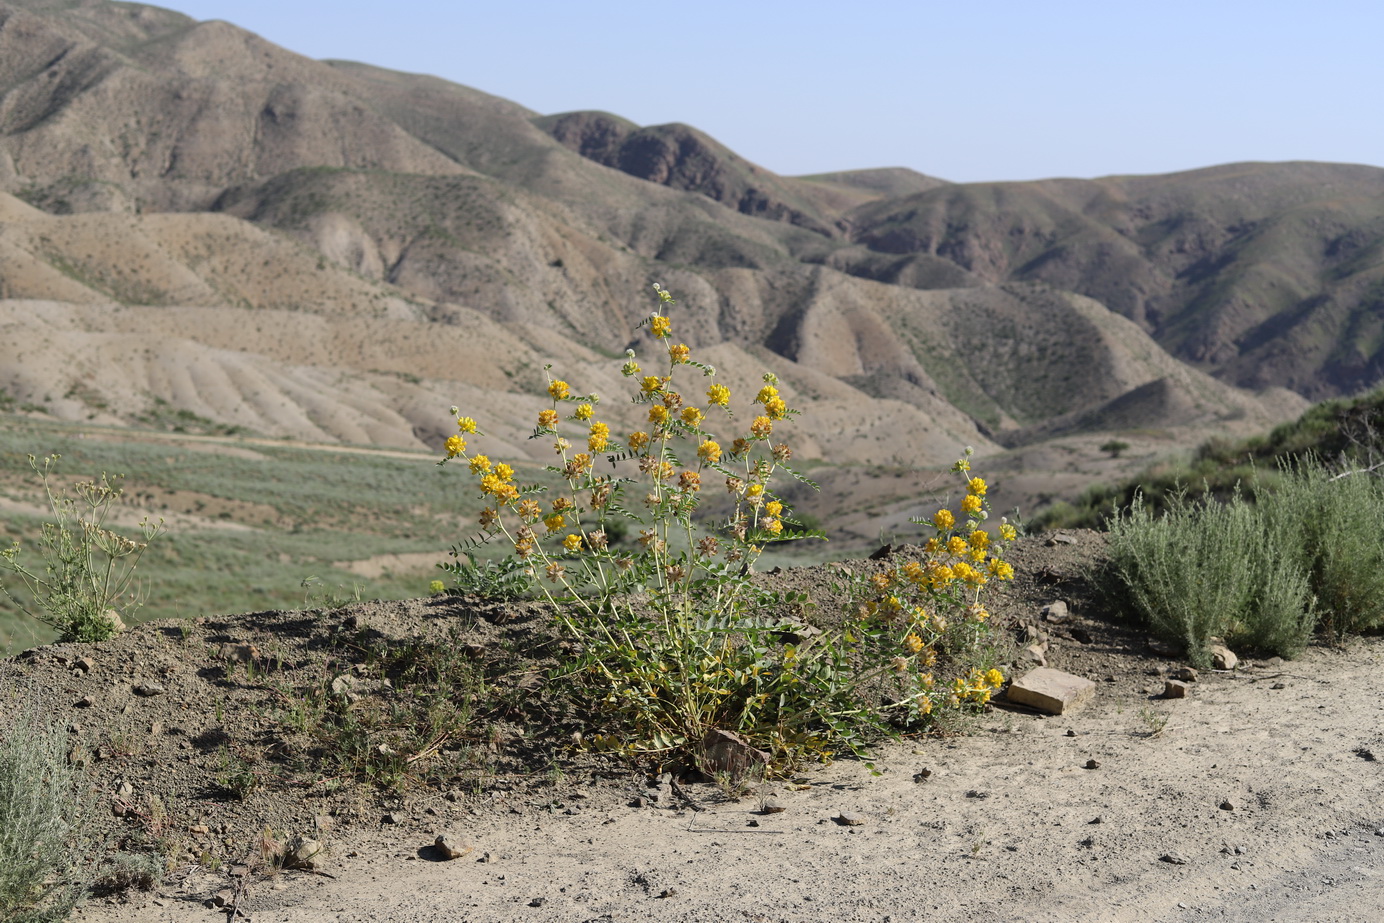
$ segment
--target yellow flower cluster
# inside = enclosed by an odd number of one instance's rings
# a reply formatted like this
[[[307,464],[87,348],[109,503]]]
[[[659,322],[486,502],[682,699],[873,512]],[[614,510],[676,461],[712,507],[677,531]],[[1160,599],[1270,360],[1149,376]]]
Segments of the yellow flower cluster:
[[[461,436],[453,435],[446,440],[445,447],[449,458],[453,458],[458,456],[465,452],[467,445],[465,441]]]
[[[598,421],[591,423],[588,439],[588,447],[591,452],[600,452],[605,450],[608,444],[609,436],[609,426],[603,422]]]
[[[709,404],[724,408],[728,407],[731,394],[730,390],[727,386],[719,384],[713,384],[708,388],[707,397]]]

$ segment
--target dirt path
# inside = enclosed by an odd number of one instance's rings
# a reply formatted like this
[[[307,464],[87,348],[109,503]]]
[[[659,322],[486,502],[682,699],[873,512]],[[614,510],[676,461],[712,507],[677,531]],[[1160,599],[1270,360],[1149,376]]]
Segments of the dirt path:
[[[327,877],[293,871],[252,885],[241,903],[257,923],[480,921],[890,921],[919,920],[1134,921],[1362,921],[1384,902],[1384,800],[1384,740],[1378,704],[1384,694],[1384,640],[1355,641],[1346,652],[1315,648],[1297,662],[1259,664],[1237,673],[1204,675],[1185,701],[1152,700],[1105,683],[1092,706],[1067,718],[995,712],[972,737],[902,744],[881,752],[875,777],[858,763],[841,762],[775,789],[786,811],[760,815],[755,797],[729,802],[711,785],[688,789],[706,811],[631,807],[638,783],[605,785],[542,805],[496,792],[496,811],[475,814],[440,797],[417,805],[407,822],[332,844]],[[226,917],[202,903],[227,880],[202,874],[166,884],[160,896],[139,906],[92,904],[76,918],[84,923],[157,923]],[[444,829],[459,832],[476,844],[474,854],[452,862],[432,861],[431,836]],[[838,823],[842,811],[864,816],[859,827]],[[1155,737],[1149,731],[1166,712],[1167,724]]]

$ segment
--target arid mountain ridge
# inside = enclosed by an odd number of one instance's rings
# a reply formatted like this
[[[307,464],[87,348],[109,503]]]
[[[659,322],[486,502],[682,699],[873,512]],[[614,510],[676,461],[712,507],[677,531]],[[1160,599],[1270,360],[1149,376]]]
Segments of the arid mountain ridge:
[[[959,185],[898,168],[795,178],[773,175],[688,125],[642,127],[598,111],[546,116],[464,86],[354,63],[309,61],[236,27],[139,4],[0,0],[0,383],[13,401],[60,417],[128,424],[157,402],[271,436],[434,448],[445,433],[449,404],[480,408],[505,449],[526,455],[547,362],[582,390],[621,394],[617,357],[632,339],[653,280],[677,292],[676,332],[744,394],[766,368],[779,374],[789,402],[810,411],[797,439],[803,456],[847,464],[942,465],[968,443],[984,454],[1128,431],[1183,445],[1211,431],[1260,429],[1297,414],[1309,401],[1371,386],[1384,370],[1384,169],[1315,163],[1237,164],[1173,175]],[[1015,472],[1042,466],[1043,449],[1005,463]]]

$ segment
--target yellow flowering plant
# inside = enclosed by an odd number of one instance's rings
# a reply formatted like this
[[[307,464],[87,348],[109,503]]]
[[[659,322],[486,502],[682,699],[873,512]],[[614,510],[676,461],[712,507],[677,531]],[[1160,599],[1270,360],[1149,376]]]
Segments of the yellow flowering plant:
[[[874,732],[886,732],[893,714],[881,709],[875,692],[883,675],[897,672],[898,644],[861,643],[885,630],[876,616],[851,617],[831,631],[809,628],[801,620],[806,598],[765,590],[752,579],[755,562],[768,542],[824,535],[799,526],[773,484],[783,475],[816,487],[790,465],[793,452],[777,430],[796,416],[774,375],[766,373],[744,416],[733,414],[731,390],[675,336],[668,312],[677,302],[657,285],[658,308],[640,325],[654,341],[660,367],[646,371],[630,349],[619,371],[632,383],[635,428],[621,436],[601,415],[599,395],[577,394],[570,383],[550,376],[547,391],[552,404],[538,412],[532,438],[551,441],[558,490],[518,485],[513,469],[474,452],[461,435],[483,436],[472,420],[447,442],[445,463],[463,462],[487,501],[477,536],[457,552],[484,542],[503,543],[530,578],[580,652],[560,669],[593,701],[604,726],[584,739],[590,746],[699,766],[720,732],[733,732],[780,770],[843,750],[860,753]],[[724,489],[730,511],[710,524],[701,513],[705,494]],[[914,659],[934,640],[929,628],[905,643]],[[634,541],[622,545],[614,536],[627,530]],[[912,699],[898,709],[918,708]]]
[[[932,532],[922,546],[922,555],[902,562],[863,581],[855,592],[855,632],[861,645],[874,648],[869,659],[896,658],[886,694],[896,721],[906,726],[932,724],[945,710],[985,705],[1006,680],[994,663],[994,637],[984,599],[986,585],[1013,579],[1013,567],[1002,558],[1007,545],[1017,537],[1017,529],[1005,519],[993,531],[985,526],[989,515],[986,481],[970,474],[970,447],[951,469],[962,476],[965,492],[960,502],[961,520],[949,508],[940,508],[930,517],[911,520]],[[954,676],[949,682],[937,678],[945,672]]]

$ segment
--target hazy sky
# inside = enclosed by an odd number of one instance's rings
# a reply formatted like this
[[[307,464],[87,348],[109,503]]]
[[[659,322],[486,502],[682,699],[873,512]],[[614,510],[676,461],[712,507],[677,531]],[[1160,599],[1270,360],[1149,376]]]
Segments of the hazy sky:
[[[439,76],[512,100],[541,114],[600,108],[646,125],[677,121],[695,125],[754,162],[787,175],[900,165],[955,181],[1168,172],[1240,160],[1316,160],[1384,165],[1384,4],[1377,0],[1210,0],[1142,2],[1067,0],[858,0],[854,3],[764,0],[470,2],[466,0],[340,0],[331,4],[278,0],[173,0],[166,5],[200,19],[227,19],[291,50],[316,58],[341,58]]]

